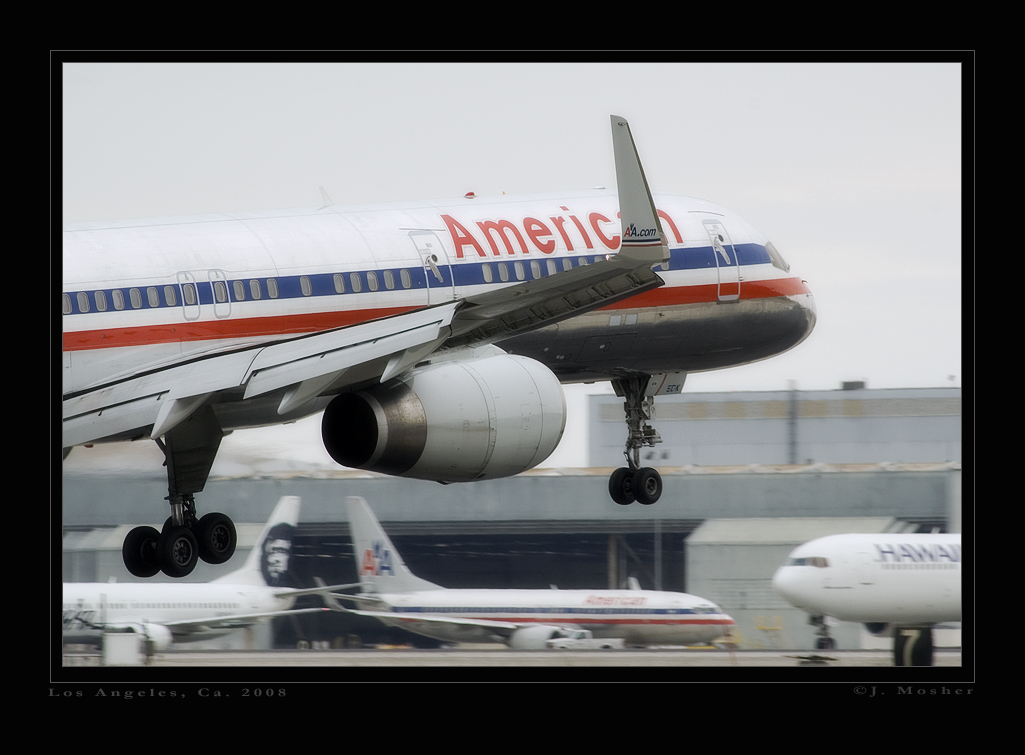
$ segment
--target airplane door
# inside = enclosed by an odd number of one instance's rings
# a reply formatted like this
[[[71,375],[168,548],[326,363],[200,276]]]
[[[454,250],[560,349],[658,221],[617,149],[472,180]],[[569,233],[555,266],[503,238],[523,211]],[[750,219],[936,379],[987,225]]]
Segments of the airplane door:
[[[230,314],[230,297],[228,291],[228,283],[227,278],[224,272],[219,270],[209,270],[210,285],[213,295],[214,315],[219,318],[227,318]]]
[[[718,301],[735,301],[739,299],[740,287],[739,261],[737,257],[735,248],[723,222],[717,219],[704,219],[703,224],[711,242],[718,269]]]
[[[183,315],[187,321],[198,320],[201,314],[201,309],[199,289],[199,284],[196,274],[189,272],[178,272],[177,277],[182,299]]]
[[[177,277],[181,290],[183,314],[187,321],[195,321],[204,316],[209,316],[211,303],[214,316],[224,318],[230,316],[230,301],[227,278],[222,270],[210,270],[203,273],[178,272]]]
[[[859,552],[857,556],[858,560],[858,582],[863,585],[874,584],[875,580],[873,569],[873,564],[872,555],[867,552]]]
[[[428,291],[428,304],[434,304],[455,299],[454,282],[452,278],[452,270],[447,252],[436,233],[428,230],[415,230],[408,233],[416,247],[421,260],[427,283]]]

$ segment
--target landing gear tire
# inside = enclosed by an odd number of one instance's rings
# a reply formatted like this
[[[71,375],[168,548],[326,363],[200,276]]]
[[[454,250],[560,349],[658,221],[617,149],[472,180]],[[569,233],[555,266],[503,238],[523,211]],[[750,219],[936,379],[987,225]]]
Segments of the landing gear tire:
[[[662,493],[663,487],[661,476],[658,471],[652,468],[642,468],[633,473],[632,491],[637,501],[644,505],[651,505],[658,501]]]
[[[609,491],[612,498],[617,504],[624,505],[628,505],[632,503],[636,500],[633,492],[633,487],[634,471],[627,467],[617,469],[610,477],[609,482]]]
[[[124,540],[122,550],[123,560],[128,571],[134,576],[141,578],[148,578],[157,574],[160,570],[157,548],[160,533],[155,528],[147,526],[140,526],[131,530]]]
[[[196,529],[196,538],[198,542],[199,556],[203,561],[212,564],[220,564],[229,560],[235,551],[237,539],[235,527],[228,516],[218,513],[208,513],[199,520]]]
[[[186,576],[192,572],[198,562],[199,550],[197,539],[190,529],[184,526],[169,526],[160,534],[157,546],[157,550],[160,566],[160,570],[170,577],[178,578]]]

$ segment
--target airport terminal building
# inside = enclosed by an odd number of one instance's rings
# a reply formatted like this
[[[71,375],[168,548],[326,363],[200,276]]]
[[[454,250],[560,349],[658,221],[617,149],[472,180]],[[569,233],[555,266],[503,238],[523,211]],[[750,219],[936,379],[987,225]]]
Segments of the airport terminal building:
[[[789,606],[771,587],[772,575],[794,547],[815,537],[846,532],[962,531],[962,397],[960,388],[873,390],[847,383],[840,390],[685,394],[657,399],[653,424],[664,442],[642,452],[642,463],[661,470],[665,491],[656,505],[617,506],[608,495],[608,475],[623,462],[623,400],[609,394],[589,398],[588,469],[539,469],[508,479],[448,485],[342,470],[300,470],[257,476],[213,475],[198,500],[201,511],[222,511],[237,523],[239,546],[231,563],[215,567],[201,562],[187,581],[206,581],[236,568],[282,494],[303,497],[300,526],[293,547],[291,568],[296,587],[312,587],[317,576],[330,585],[355,581],[356,567],[341,499],[354,494],[367,499],[409,567],[419,576],[446,587],[535,588],[618,588],[634,577],[643,588],[690,592],[715,601],[738,622],[736,638],[740,648],[812,649],[815,635],[804,613]],[[129,528],[158,521],[167,483],[158,462],[156,468],[116,477],[79,471],[63,474],[63,581],[135,581],[121,561],[121,544]],[[374,620],[334,613],[276,619],[272,625],[211,641],[213,646],[294,647],[298,644],[337,646],[350,642],[409,642],[415,636],[385,629]],[[839,623],[830,630],[841,649],[881,645],[858,625]],[[937,646],[960,644],[957,625],[937,632]],[[303,598],[302,606],[319,606],[318,598]]]

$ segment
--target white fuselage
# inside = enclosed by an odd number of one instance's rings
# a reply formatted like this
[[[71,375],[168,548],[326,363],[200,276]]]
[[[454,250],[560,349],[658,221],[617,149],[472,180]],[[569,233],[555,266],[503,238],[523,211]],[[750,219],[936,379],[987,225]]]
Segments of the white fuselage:
[[[65,396],[210,354],[367,321],[548,276],[616,254],[621,244],[617,197],[612,191],[586,193],[318,209],[65,225],[63,244],[63,392]],[[806,284],[786,264],[765,237],[720,205],[678,196],[655,195],[672,259],[655,269],[666,285],[594,311],[503,342],[501,348],[540,360],[564,382],[610,378],[621,374],[708,370],[762,359],[792,348],[809,334],[815,322],[814,301]],[[250,400],[247,408],[220,415],[223,429],[282,421],[261,403]],[[324,409],[314,401],[306,411]]]
[[[773,585],[791,604],[813,615],[827,615],[843,621],[913,625],[961,620],[961,536],[957,534],[882,534],[833,535],[810,541],[795,549],[773,577]]]
[[[417,622],[417,618],[427,616],[541,625],[570,626],[588,630],[597,638],[621,638],[630,645],[709,643],[722,637],[735,622],[712,602],[688,594],[641,590],[529,590],[437,589],[402,593],[382,594],[377,596],[388,605],[395,618],[383,618],[385,622],[445,641],[461,642],[504,641],[485,627],[465,626],[428,621]],[[380,602],[365,605],[380,611]]]
[[[165,584],[133,583],[63,583],[62,622],[66,633],[92,628],[136,628],[146,625],[168,626],[175,641],[200,640],[232,631],[238,627],[206,628],[191,626],[184,632],[176,629],[174,623],[209,618],[222,618],[288,610],[295,602],[294,598],[274,596],[282,590],[265,586],[210,583],[196,584],[169,583]],[[245,624],[259,623],[254,619]]]

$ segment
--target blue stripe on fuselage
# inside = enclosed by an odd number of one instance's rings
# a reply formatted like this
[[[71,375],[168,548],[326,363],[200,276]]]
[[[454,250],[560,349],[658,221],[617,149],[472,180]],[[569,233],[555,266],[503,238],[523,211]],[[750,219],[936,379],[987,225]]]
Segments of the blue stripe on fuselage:
[[[534,280],[566,269],[565,262],[578,266],[603,260],[607,255],[592,252],[571,257],[489,259],[437,267],[444,280],[440,281],[422,267],[399,267],[374,270],[301,275],[234,278],[224,281],[227,289],[228,303],[253,300],[250,284],[254,279],[260,283],[261,301],[347,295],[357,295],[361,293],[445,288],[455,286],[475,286]],[[70,297],[72,310],[64,315],[83,314],[76,295],[84,292],[88,297],[89,313],[133,310],[127,292],[133,288],[140,290],[142,301],[141,310],[183,306],[182,286],[176,281],[165,283],[120,287],[126,302],[122,310],[117,310],[113,303],[113,289],[101,289],[106,299],[105,310],[98,310],[95,290],[63,292]],[[672,271],[714,269],[722,263],[711,246],[671,249],[668,269]],[[734,244],[730,264],[751,265],[771,263],[769,255],[763,244]],[[215,304],[212,282],[202,281],[195,284],[199,305]],[[151,287],[157,290],[158,304],[151,307],[146,291]],[[174,290],[175,302],[169,305],[163,291],[168,286]],[[305,277],[310,281],[311,291],[308,296],[303,293],[301,279]],[[269,296],[267,280],[273,280],[277,287],[277,296]],[[335,275],[343,276],[344,290],[340,293],[335,286]],[[237,299],[234,285],[237,281],[243,285],[244,297]],[[391,289],[385,285],[385,271],[392,273],[394,285]],[[403,271],[408,274],[410,284],[407,288],[402,282]],[[353,275],[357,276],[361,290],[353,290]],[[371,286],[371,273],[377,276],[376,287]],[[656,272],[667,269],[656,265]],[[550,263],[554,263],[555,271],[550,269]]]

